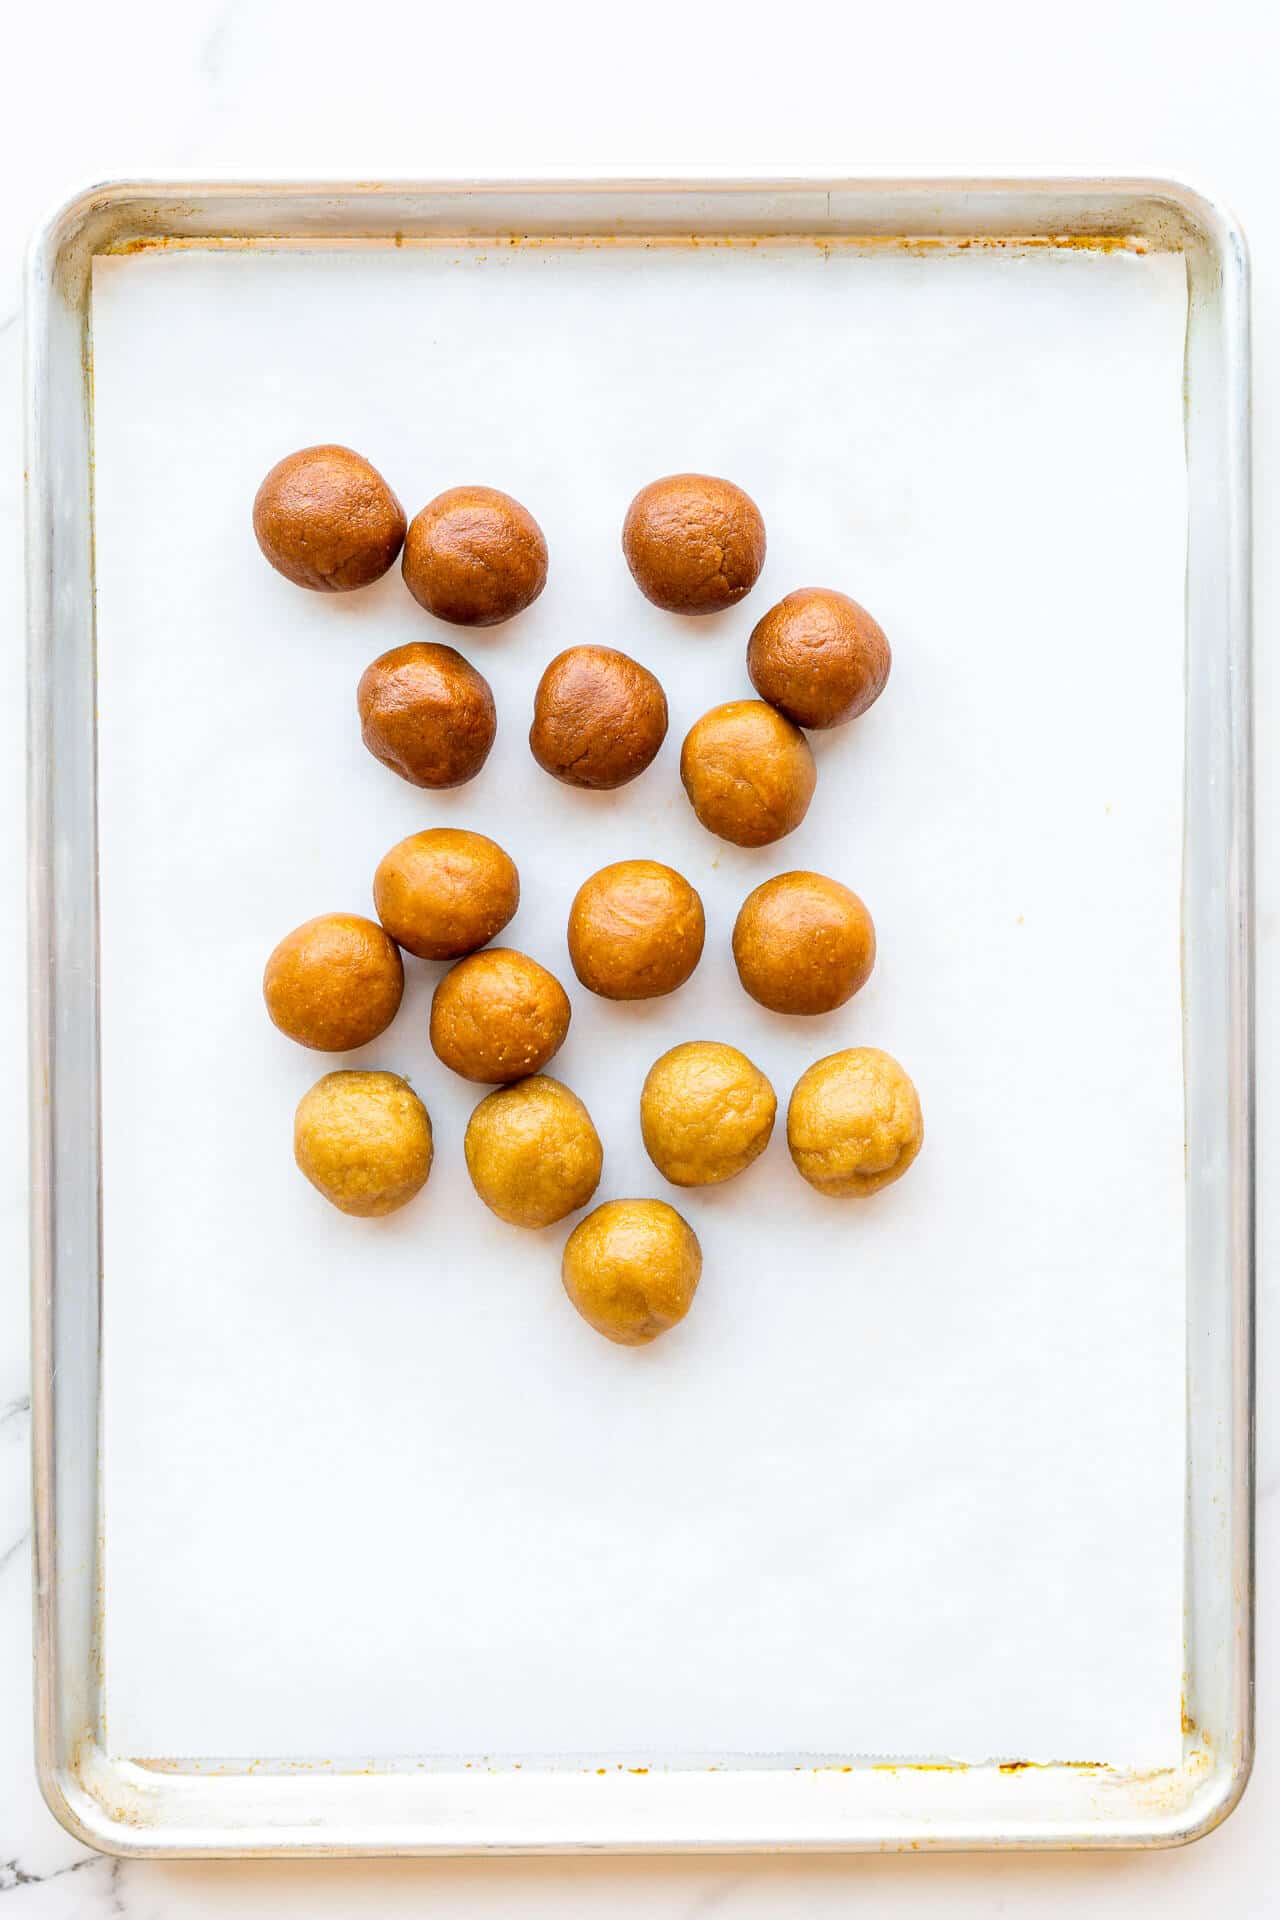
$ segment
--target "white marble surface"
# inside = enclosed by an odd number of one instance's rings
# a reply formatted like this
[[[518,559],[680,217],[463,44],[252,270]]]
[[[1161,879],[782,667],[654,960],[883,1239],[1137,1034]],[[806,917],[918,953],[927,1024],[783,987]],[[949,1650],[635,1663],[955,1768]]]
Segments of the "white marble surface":
[[[0,824],[0,1344],[0,1887],[13,1920],[28,1916],[347,1915],[353,1907],[389,1915],[729,1915],[872,1913],[1120,1916],[1154,1902],[1172,1920],[1210,1910],[1255,1917],[1275,1912],[1280,1871],[1280,1718],[1272,1683],[1280,1613],[1273,1577],[1280,1547],[1280,1438],[1266,1408],[1277,1348],[1267,1171],[1279,1146],[1270,1102],[1280,1041],[1273,994],[1280,914],[1275,826],[1280,796],[1269,745],[1280,717],[1273,546],[1280,425],[1274,342],[1280,329],[1280,210],[1274,96],[1280,27],[1250,0],[1222,0],[1212,9],[1135,0],[1084,0],[1050,13],[1016,0],[924,1],[909,10],[739,4],[724,13],[669,0],[617,11],[568,3],[439,9],[392,0],[359,12],[329,0],[121,0],[113,9],[65,0],[22,11],[6,25],[0,122],[0,427],[11,455],[0,467],[0,586],[7,643],[0,651]],[[1160,1855],[716,1860],[578,1860],[292,1865],[119,1864],[85,1854],[44,1812],[31,1767],[25,1228],[23,865],[19,257],[25,237],[45,209],[91,180],[128,174],[363,177],[460,172],[765,172],[815,171],[1170,172],[1216,192],[1237,210],[1251,238],[1255,267],[1261,1123],[1261,1305],[1259,1761],[1245,1802],[1223,1829],[1187,1852]]]

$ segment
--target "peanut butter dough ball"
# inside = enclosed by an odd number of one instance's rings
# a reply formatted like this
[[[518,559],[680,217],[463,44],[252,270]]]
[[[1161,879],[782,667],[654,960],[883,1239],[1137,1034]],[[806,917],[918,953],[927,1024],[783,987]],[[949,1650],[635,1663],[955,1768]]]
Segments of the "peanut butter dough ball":
[[[496,842],[477,832],[450,828],[424,830],[402,840],[385,855],[375,872],[373,892],[379,920],[399,946],[419,957],[431,960],[455,959],[486,945],[514,917],[520,898],[519,876],[513,861]]]
[[[572,1231],[564,1249],[561,1279],[571,1303],[595,1330],[617,1344],[636,1346],[647,1344],[686,1317],[701,1275],[702,1255],[696,1235],[679,1214],[665,1202],[649,1199],[631,1199],[603,1203]]]
[[[376,659],[365,671],[356,690],[363,742],[376,759],[413,785],[430,789],[452,788],[471,780],[485,763],[496,735],[496,708],[489,683],[459,652],[447,645],[417,641],[391,650]]]
[[[751,634],[747,654],[748,674],[759,695],[798,725],[815,729],[831,728],[863,714],[883,692],[890,672],[891,656],[888,640],[874,618],[852,598],[830,589],[808,588],[792,592],[765,614]]]
[[[429,1040],[441,1061],[463,1077],[477,1082],[508,1083],[538,1072],[558,1050],[567,1033],[572,1011],[563,987],[550,972],[528,956],[510,948],[490,948],[459,961],[438,983],[432,1000]]]
[[[923,1123],[918,1095],[910,1078],[896,1060],[880,1049],[861,1047],[838,1052],[819,1060],[804,1073],[792,1093],[787,1120],[788,1144],[797,1170],[818,1192],[835,1197],[867,1196],[899,1179],[916,1157],[923,1142]]]
[[[741,984],[752,998],[775,1012],[814,1015],[837,1009],[864,985],[874,967],[876,944],[873,921],[861,899],[846,886],[821,874],[801,870],[778,875],[751,891],[739,912],[731,940]]]
[[[369,1217],[389,1214],[407,1203],[427,1182],[433,1155],[432,1127],[426,1108],[402,1077],[383,1071],[337,1071],[324,1076],[302,1097],[295,1114],[294,1149],[297,1166],[324,1197],[345,1214]]]
[[[585,1105],[569,1088],[549,1076],[539,1075],[497,1089],[478,1102],[464,1135],[466,1162],[477,1194],[492,1211],[509,1224],[531,1228],[544,1228],[587,1204],[599,1183],[603,1160],[602,1146]]]
[[[569,955],[579,981],[597,995],[614,1000],[636,1000],[668,994],[685,982],[696,968],[704,946],[705,922],[701,898],[678,872],[656,861],[640,859],[619,862],[599,870],[581,886],[571,906],[568,928]]]
[[[631,781],[648,767],[665,739],[668,722],[667,700],[655,675],[625,654],[604,646],[585,645],[564,651],[547,666],[537,690],[529,744],[535,759],[549,773],[567,785],[598,790],[613,790]]]
[[[278,1029],[302,1045],[318,1050],[334,1052],[358,1049],[381,1034],[396,1016],[403,992],[403,967],[399,950],[380,925],[356,914],[327,914],[309,920],[287,935],[271,953],[264,972],[263,991],[269,1016]]]
[[[345,446],[326,444],[300,450],[279,461],[268,473],[255,496],[252,525],[261,551],[276,570],[300,587],[325,592],[347,592],[370,584],[392,567],[405,539],[405,513],[395,494],[369,461]]]
[[[754,586],[763,565],[766,545],[765,527],[757,506],[744,491],[724,479],[684,472],[652,482],[636,495],[625,516],[622,541],[625,558],[638,587],[648,600],[667,611],[691,614],[714,613],[737,603]]]
[[[521,504],[500,490],[466,485],[442,492],[415,516],[405,536],[402,569],[405,582],[415,599],[431,614],[455,624],[485,627],[498,624],[527,608],[541,594],[547,577],[548,555],[545,539],[535,519]]]
[[[816,769],[805,735],[765,701],[740,700],[715,707],[694,724],[682,745],[680,776],[697,817],[708,830],[737,845],[753,847],[772,843],[794,830],[804,820],[816,785]]]
[[[738,1049],[719,1042],[697,1041],[681,1044],[661,1056],[649,1070],[641,1095],[641,1128],[646,1151],[664,1177],[675,1185],[691,1187],[720,1183],[742,1172],[766,1149],[773,1130],[777,1100],[768,1078]]]

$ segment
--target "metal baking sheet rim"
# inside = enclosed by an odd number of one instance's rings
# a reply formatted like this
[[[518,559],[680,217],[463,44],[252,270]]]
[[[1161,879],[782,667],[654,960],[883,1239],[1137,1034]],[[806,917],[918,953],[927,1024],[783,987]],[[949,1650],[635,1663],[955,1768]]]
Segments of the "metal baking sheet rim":
[[[59,1822],[88,1846],[122,1856],[441,1854],[475,1852],[877,1850],[1169,1846],[1200,1838],[1227,1817],[1245,1790],[1253,1758],[1254,1113],[1248,257],[1240,226],[1214,201],[1166,179],[894,179],[387,183],[120,182],[91,188],[57,210],[31,242],[26,280],[31,1226],[37,1765],[42,1791]],[[1188,1156],[1188,1469],[1183,1762],[1176,1768],[1141,1774],[1090,1761],[1034,1766],[1011,1757],[974,1765],[938,1758],[673,1770],[446,1767],[378,1763],[146,1765],[110,1758],[102,1738],[97,967],[90,283],[93,255],[159,245],[399,243],[466,236],[637,244],[799,238],[939,251],[974,245],[1174,249],[1186,257],[1189,291],[1185,400],[1189,503],[1187,591],[1187,831],[1183,887]]]

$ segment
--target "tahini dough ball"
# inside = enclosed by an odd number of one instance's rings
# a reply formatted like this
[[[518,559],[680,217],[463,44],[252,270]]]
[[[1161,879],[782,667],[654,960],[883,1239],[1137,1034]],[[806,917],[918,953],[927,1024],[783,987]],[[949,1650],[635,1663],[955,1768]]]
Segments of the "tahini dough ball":
[[[835,1197],[864,1197],[897,1180],[915,1160],[924,1139],[920,1102],[912,1081],[896,1060],[880,1049],[863,1047],[837,1052],[818,1061],[803,1074],[793,1090],[787,1118],[788,1145],[799,1173],[821,1193]]]
[[[345,446],[326,444],[300,450],[279,461],[264,478],[253,503],[253,528],[260,550],[276,570],[300,587],[325,592],[346,592],[371,584],[391,567],[402,548],[406,529],[404,510],[393,491],[369,461]]]
[[[573,1230],[564,1248],[561,1279],[571,1303],[593,1328],[618,1345],[638,1346],[647,1344],[686,1317],[701,1275],[702,1255],[696,1235],[679,1214],[664,1202],[651,1199],[630,1199],[603,1203]]]
[[[334,1052],[351,1050],[369,1043],[389,1026],[399,1008],[403,990],[403,966],[398,948],[381,926],[359,915],[327,913],[305,922],[279,942],[267,961],[263,981],[264,999],[272,1022],[290,1038],[312,1049]]]
[[[732,936],[733,953],[742,985],[751,997],[774,1012],[815,1016],[841,1006],[866,983],[874,967],[876,951],[874,924],[861,898],[841,883],[811,871],[794,871],[773,877],[752,891],[739,911]]]
[[[297,1167],[325,1198],[345,1214],[368,1217],[389,1214],[407,1203],[427,1182],[433,1155],[432,1127],[426,1108],[402,1077],[383,1071],[337,1071],[324,1076],[302,1097],[295,1114],[294,1149]]]
[[[563,651],[547,666],[537,689],[529,746],[539,766],[567,785],[596,790],[614,790],[634,779],[649,766],[665,739],[668,722],[667,702],[661,685],[652,673],[625,654],[608,647],[587,645]]]
[[[766,1148],[774,1127],[777,1099],[768,1078],[739,1049],[719,1042],[695,1041],[678,1045],[660,1057],[649,1070],[641,1093],[641,1128],[646,1151],[665,1178],[678,1186],[694,1187],[724,1182],[745,1170]]]
[[[726,703],[707,712],[690,730],[682,746],[680,776],[697,817],[708,830],[739,846],[755,847],[775,842],[798,827],[807,813],[817,779],[811,751],[802,732],[773,707],[762,701],[743,700]]]
[[[756,505],[743,490],[723,479],[695,473],[681,473],[651,482],[634,497],[625,517],[622,540],[624,555],[635,582],[646,598],[664,610],[689,614],[713,613],[736,604],[754,585],[764,563],[766,540],[764,523]]]
[[[432,828],[407,836],[385,855],[376,870],[373,889],[376,911],[384,927],[399,946],[419,957],[431,960],[455,959],[486,945],[514,917],[520,898],[519,876],[513,861],[497,843],[481,833],[453,828]]]
[[[603,1161],[601,1142],[584,1103],[569,1088],[549,1076],[539,1075],[497,1089],[478,1102],[465,1134],[465,1156],[473,1184],[482,1201],[505,1222],[522,1227],[543,1228],[588,1204],[599,1182]]]
[[[501,623],[528,607],[541,594],[547,577],[548,553],[543,533],[531,514],[518,502],[498,489],[465,485],[442,492],[414,517],[405,536],[402,566],[404,580],[415,599],[432,615],[456,624],[485,627]]]
[[[568,1031],[571,1014],[568,998],[556,977],[527,955],[508,948],[489,948],[459,961],[438,983],[433,998],[430,1019],[430,1041],[439,1059],[462,1077],[478,1082],[507,1083],[538,1072],[558,1050]]]
[[[748,674],[759,695],[799,726],[824,730],[864,714],[884,690],[892,663],[887,638],[873,617],[852,598],[830,589],[808,588],[794,591],[763,615],[750,636],[747,653]]]
[[[457,650],[447,645],[417,641],[386,652],[366,668],[357,688],[357,703],[364,743],[375,758],[410,783],[426,789],[448,789],[465,783],[481,771],[496,736],[496,707],[489,683]]]
[[[702,901],[693,887],[676,871],[656,861],[643,859],[622,861],[599,870],[581,886],[572,904],[567,930],[571,963],[580,982],[594,993],[613,1000],[632,1000],[666,995],[684,983],[698,965],[706,935]]]

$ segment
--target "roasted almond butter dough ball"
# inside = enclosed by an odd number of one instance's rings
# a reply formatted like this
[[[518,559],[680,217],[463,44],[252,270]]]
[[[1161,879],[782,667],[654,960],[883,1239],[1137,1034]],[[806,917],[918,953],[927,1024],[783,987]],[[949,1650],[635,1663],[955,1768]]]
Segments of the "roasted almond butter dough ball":
[[[668,724],[667,702],[661,684],[650,671],[622,652],[604,646],[586,645],[565,650],[547,666],[536,692],[529,747],[540,766],[566,785],[598,790],[614,790],[634,779],[649,766],[664,741]]]
[[[491,1092],[475,1107],[465,1134],[465,1156],[473,1184],[482,1201],[506,1223],[539,1229],[554,1223],[587,1204],[599,1183],[604,1158],[600,1141],[585,1105],[567,1086],[549,1076],[537,1075]]]
[[[495,841],[480,833],[454,828],[433,828],[408,836],[385,854],[376,871],[373,888],[376,911],[384,927],[399,946],[421,958],[432,960],[455,959],[486,945],[514,917],[520,898],[519,876],[513,860]]]
[[[656,861],[639,859],[619,862],[599,870],[581,886],[572,904],[567,928],[571,963],[580,982],[594,993],[611,1000],[635,1000],[670,994],[690,977],[701,957],[705,935],[704,909],[698,893],[678,872]]]
[[[861,1047],[838,1052],[819,1060],[803,1074],[792,1093],[787,1120],[788,1144],[797,1170],[818,1192],[835,1197],[863,1197],[899,1179],[915,1159],[923,1142],[923,1122],[918,1094],[909,1076],[892,1056],[876,1048]]]
[[[342,445],[326,444],[300,450],[277,462],[263,481],[253,503],[253,528],[260,550],[275,569],[300,587],[325,592],[346,592],[371,584],[391,567],[405,542],[406,521],[400,501],[376,469],[360,455]]]
[[[263,991],[268,1013],[275,1026],[298,1043],[317,1050],[336,1052],[359,1048],[380,1035],[396,1016],[403,992],[403,966],[398,947],[379,924],[354,914],[326,914],[307,921],[286,936],[271,953],[264,972]]]
[[[424,1105],[401,1076],[381,1071],[338,1071],[324,1076],[302,1097],[295,1114],[294,1149],[297,1166],[324,1197],[345,1214],[369,1217],[389,1214],[407,1203],[426,1183],[433,1159],[432,1125]]]
[[[873,921],[862,900],[843,884],[817,873],[799,870],[772,877],[751,892],[738,913],[731,941],[741,983],[751,997],[774,1012],[815,1015],[840,1007],[867,982],[877,953]]]
[[[625,516],[622,544],[628,566],[644,597],[664,610],[689,614],[714,613],[737,603],[755,584],[764,562],[766,543],[764,523],[756,505],[745,492],[725,479],[694,473],[681,473],[651,482],[636,495]]]
[[[767,1077],[738,1049],[719,1042],[695,1041],[678,1045],[660,1057],[649,1070],[641,1093],[641,1129],[646,1151],[665,1178],[675,1185],[691,1187],[720,1183],[744,1171],[767,1147],[776,1118],[776,1095]]]
[[[442,492],[415,516],[405,536],[402,566],[404,581],[416,600],[434,616],[456,624],[485,627],[501,623],[528,607],[541,594],[547,577],[548,553],[543,533],[531,514],[516,500],[497,489],[465,485]]]
[[[808,743],[798,728],[764,701],[739,700],[713,708],[692,726],[681,749],[681,779],[698,819],[710,831],[735,844],[750,847],[769,844],[792,832],[805,818],[816,784],[816,769]]]
[[[570,1023],[571,1010],[567,995],[555,976],[527,955],[508,948],[489,948],[459,961],[438,983],[433,998],[430,1019],[430,1043],[441,1061],[464,1078],[478,1082],[508,1083],[538,1072],[561,1047]]]
[[[851,597],[830,589],[806,588],[790,593],[762,617],[751,634],[747,652],[748,674],[759,695],[798,725],[816,730],[840,725],[864,713],[882,693],[889,677],[892,656],[887,638],[873,617]]]
[[[562,1283],[573,1306],[596,1331],[615,1343],[630,1346],[645,1345],[682,1320],[688,1312],[701,1275],[702,1257],[699,1240],[684,1219],[666,1203],[651,1199],[630,1199],[603,1203],[574,1229],[565,1246],[562,1263]]]
[[[430,789],[447,789],[466,783],[480,771],[493,745],[497,726],[495,702],[488,682],[454,647],[417,641],[386,652],[365,669],[356,692],[364,744],[379,761],[413,785]]]

